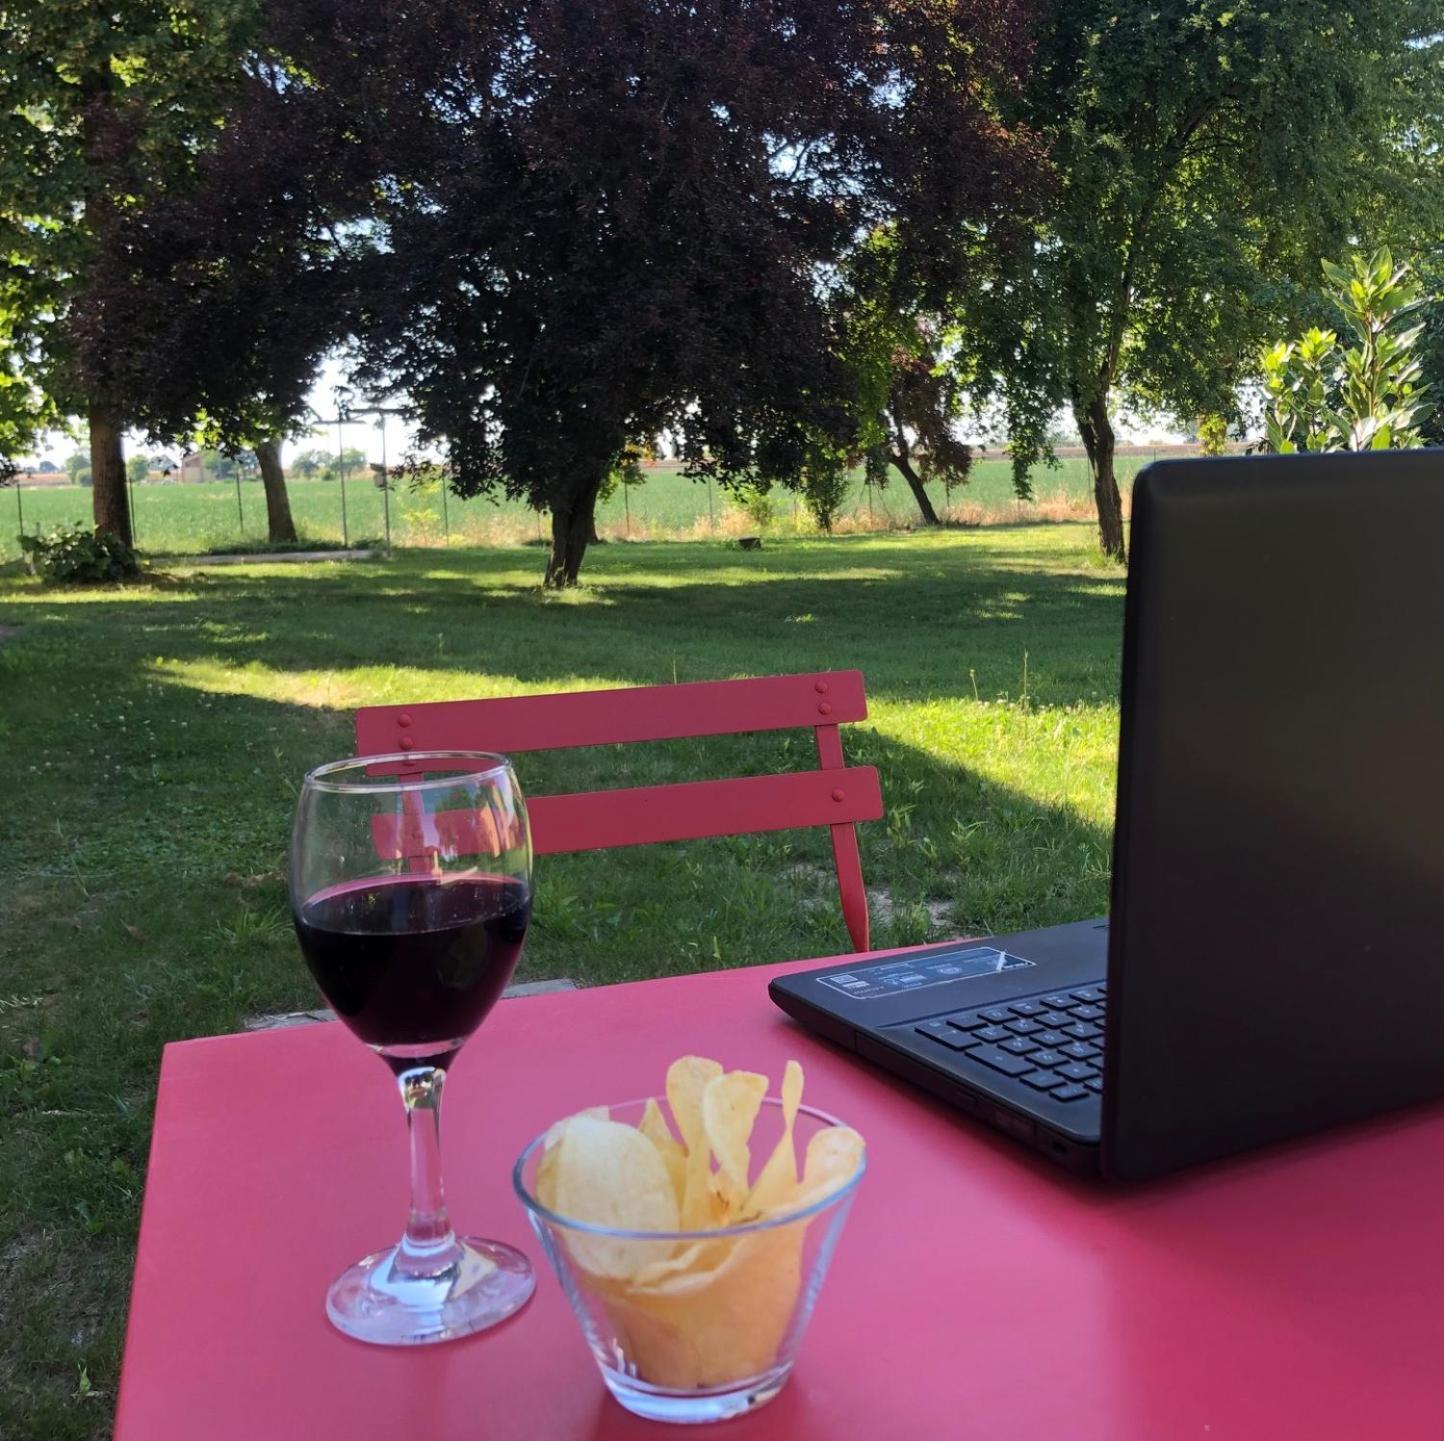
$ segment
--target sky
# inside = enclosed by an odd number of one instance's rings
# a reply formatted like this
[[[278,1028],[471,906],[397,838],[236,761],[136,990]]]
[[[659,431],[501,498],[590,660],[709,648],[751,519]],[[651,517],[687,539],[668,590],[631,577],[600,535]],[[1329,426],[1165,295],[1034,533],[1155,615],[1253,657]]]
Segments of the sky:
[[[327,358],[307,399],[312,410],[326,419],[336,416],[335,390],[348,382],[348,375],[339,357]],[[344,448],[364,451],[368,462],[380,463],[383,459],[383,433],[377,417],[364,417],[342,426]],[[1151,424],[1125,416],[1114,418],[1121,443],[1171,443],[1183,438],[1180,431],[1162,422]],[[46,444],[30,457],[17,457],[22,464],[48,459],[59,465],[76,449],[85,449],[83,431],[77,430],[78,439],[64,434],[51,433]],[[385,460],[394,465],[405,453],[413,437],[414,428],[399,416],[384,417]],[[283,445],[283,465],[287,465],[298,452],[316,448],[334,453],[337,448],[337,427],[333,425],[318,428],[315,434]],[[147,445],[143,436],[128,434],[124,442],[127,457],[138,452],[176,456],[178,448]],[[352,405],[366,405],[366,400],[358,391],[352,398]],[[1060,414],[1060,424],[1067,418]]]

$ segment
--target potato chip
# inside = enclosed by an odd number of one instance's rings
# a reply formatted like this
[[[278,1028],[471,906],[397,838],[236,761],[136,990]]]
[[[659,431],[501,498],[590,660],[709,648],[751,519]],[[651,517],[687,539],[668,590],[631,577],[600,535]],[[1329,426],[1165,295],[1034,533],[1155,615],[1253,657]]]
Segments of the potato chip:
[[[803,1089],[803,1070],[798,1062],[790,1059],[786,1064],[782,1085],[783,1132],[747,1197],[745,1210],[749,1215],[762,1213],[774,1207],[787,1205],[792,1199],[798,1181],[793,1133]]]
[[[629,1292],[644,1288],[662,1287],[681,1276],[712,1271],[724,1260],[731,1245],[730,1239],[719,1240],[700,1240],[680,1247],[668,1258],[650,1263],[638,1271],[625,1289]]]
[[[814,1204],[849,1181],[862,1163],[865,1150],[863,1138],[851,1127],[838,1125],[815,1132],[808,1144],[802,1181],[796,1196],[795,1205],[799,1209]]]
[[[569,1218],[594,1225],[626,1230],[676,1231],[679,1219],[677,1202],[667,1170],[655,1146],[637,1130],[625,1124],[578,1115],[566,1122],[557,1146],[554,1176],[554,1210]],[[646,1242],[572,1232],[566,1238],[576,1263],[596,1275],[627,1278],[649,1263],[666,1258],[676,1245],[671,1241]]]
[[[649,1098],[638,1126],[639,1131],[650,1140],[659,1153],[667,1170],[678,1203],[679,1213],[684,1200],[686,1179],[687,1154],[674,1136],[655,1099]]]
[[[685,1184],[681,1208],[681,1229],[698,1229],[708,1223],[710,1212],[710,1163],[708,1145],[702,1118],[702,1097],[708,1084],[723,1073],[721,1065],[716,1061],[694,1056],[684,1056],[673,1062],[667,1071],[666,1096],[686,1152]]]
[[[767,1076],[735,1070],[716,1077],[708,1083],[703,1095],[703,1122],[707,1141],[718,1164],[716,1187],[730,1213],[740,1210],[749,1189],[750,1157],[749,1139],[768,1086]]]
[[[538,1165],[535,1184],[536,1195],[547,1208],[555,1210],[555,1177],[558,1146],[567,1125],[574,1117],[568,1117],[549,1128]],[[597,1106],[584,1109],[577,1115],[608,1121],[610,1114],[609,1107]]]

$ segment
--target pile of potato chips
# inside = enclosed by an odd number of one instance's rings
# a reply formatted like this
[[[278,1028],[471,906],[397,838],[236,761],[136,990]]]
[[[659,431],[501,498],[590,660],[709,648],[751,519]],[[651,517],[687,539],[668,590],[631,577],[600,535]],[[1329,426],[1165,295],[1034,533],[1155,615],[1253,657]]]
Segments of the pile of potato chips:
[[[695,1238],[640,1240],[566,1232],[563,1240],[582,1283],[604,1307],[621,1349],[641,1379],[657,1386],[681,1388],[722,1385],[758,1374],[771,1366],[796,1304],[807,1220],[744,1234],[709,1238],[708,1232],[804,1210],[846,1184],[863,1162],[864,1140],[850,1127],[832,1126],[813,1133],[799,1174],[792,1135],[803,1089],[803,1068],[789,1060],[781,1087],[783,1134],[754,1177],[749,1140],[770,1083],[765,1075],[742,1071],[725,1072],[717,1061],[685,1055],[667,1070],[666,1099],[681,1136],[674,1135],[656,1101],[649,1101],[638,1127],[611,1120],[605,1107],[586,1110],[553,1126],[546,1139],[535,1179],[536,1196],[550,1211],[572,1220],[620,1230],[697,1233]]]

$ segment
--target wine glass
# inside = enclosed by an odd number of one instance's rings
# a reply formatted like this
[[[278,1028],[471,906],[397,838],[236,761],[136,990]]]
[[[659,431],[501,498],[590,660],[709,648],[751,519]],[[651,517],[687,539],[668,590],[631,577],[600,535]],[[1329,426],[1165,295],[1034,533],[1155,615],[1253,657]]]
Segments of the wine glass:
[[[306,775],[296,809],[289,868],[292,915],[303,956],[322,993],[344,1023],[386,1061],[398,1080],[410,1135],[411,1206],[401,1243],[358,1262],[333,1283],[327,1295],[328,1318],[347,1335],[383,1345],[449,1340],[494,1325],[517,1311],[531,1296],[535,1278],[526,1257],[507,1245],[454,1234],[444,1200],[439,1147],[439,1110],[447,1067],[494,1006],[517,966],[526,936],[532,897],[530,833],[522,793],[505,757],[481,753],[440,751],[344,760],[321,766]]]

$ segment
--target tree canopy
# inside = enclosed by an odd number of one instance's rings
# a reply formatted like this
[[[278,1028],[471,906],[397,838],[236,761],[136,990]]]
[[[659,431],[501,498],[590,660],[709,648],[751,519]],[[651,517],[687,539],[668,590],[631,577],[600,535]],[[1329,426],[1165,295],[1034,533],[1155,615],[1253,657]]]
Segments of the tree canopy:
[[[119,0],[100,7],[87,0],[21,0],[5,7],[0,58],[0,252],[6,260],[0,275],[0,445],[12,444],[66,415],[84,415],[89,424],[96,522],[129,542],[130,531],[120,434],[130,421],[119,400],[80,362],[74,303],[106,234],[134,208],[189,172],[212,138],[220,111],[231,95],[256,22],[260,0]],[[103,311],[88,319],[117,351],[134,339],[111,328]]]
[[[1039,31],[1037,62],[1021,102],[1007,113],[1046,139],[1057,177],[1049,212],[1025,253],[1010,248],[986,266],[988,282],[974,290],[966,318],[972,384],[1005,395],[1020,473],[1043,453],[1046,422],[1058,403],[1069,405],[1093,465],[1103,548],[1123,557],[1122,511],[1113,469],[1112,409],[1117,398],[1192,420],[1210,412],[1233,413],[1238,383],[1256,370],[1259,345],[1317,307],[1319,258],[1387,237],[1403,221],[1437,232],[1441,211],[1437,162],[1420,152],[1421,127],[1433,128],[1439,97],[1439,6],[1429,0],[1054,0]]]
[[[662,0],[541,1],[522,8],[495,0],[419,0],[401,9],[359,0],[311,0],[269,8],[258,63],[290,77],[230,117],[228,143],[261,173],[278,157],[293,174],[295,135],[335,138],[304,158],[307,179],[283,186],[309,214],[348,224],[345,264],[358,378],[373,391],[405,394],[414,408],[422,443],[440,447],[460,493],[505,489],[553,515],[549,584],[574,583],[590,531],[596,495],[629,446],[669,431],[693,473],[804,486],[821,438],[834,447],[857,440],[856,380],[841,353],[840,267],[861,236],[883,223],[895,231],[898,273],[910,291],[939,303],[963,278],[967,230],[1013,209],[1035,184],[1036,154],[1023,129],[1000,126],[997,107],[1025,72],[1030,42],[1022,0],[901,0],[879,12],[824,0],[703,0],[684,7]]]

